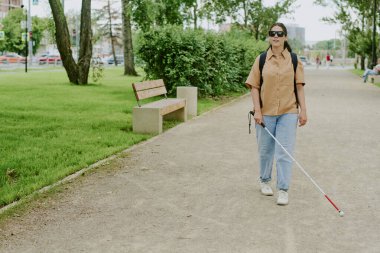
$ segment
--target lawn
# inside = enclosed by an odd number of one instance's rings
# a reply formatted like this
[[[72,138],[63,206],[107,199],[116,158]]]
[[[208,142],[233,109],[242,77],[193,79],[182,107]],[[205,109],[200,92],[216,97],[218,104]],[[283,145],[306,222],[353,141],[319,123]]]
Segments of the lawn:
[[[85,167],[151,137],[151,135],[133,134],[131,109],[137,104],[130,83],[142,80],[142,76],[136,77],[124,77],[121,68],[107,68],[101,84],[93,84],[85,86],[69,85],[65,71],[55,71],[20,73],[0,73],[0,80],[0,207],[6,205]],[[199,99],[199,114],[226,102],[241,94],[236,93],[222,99]],[[169,123],[166,127],[174,126]]]

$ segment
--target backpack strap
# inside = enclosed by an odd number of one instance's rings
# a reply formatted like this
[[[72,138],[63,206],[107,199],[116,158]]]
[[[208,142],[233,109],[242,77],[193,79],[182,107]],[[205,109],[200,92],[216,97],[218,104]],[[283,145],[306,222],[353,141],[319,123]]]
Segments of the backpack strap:
[[[264,52],[260,54],[259,62],[260,78],[260,88],[263,82],[263,79],[262,72],[266,59],[267,53],[267,51]]]
[[[260,54],[259,62],[260,78],[260,88],[263,83],[263,79],[262,72],[266,59],[267,53],[267,51],[264,52]],[[263,106],[261,98],[261,96],[259,96],[260,100],[260,107],[262,108]]]
[[[296,101],[297,108],[298,108],[299,102],[298,98],[298,94],[296,84],[297,86],[296,81],[296,72],[298,64],[298,59],[296,54],[291,52],[290,54],[291,54],[292,61],[294,72],[294,90]]]

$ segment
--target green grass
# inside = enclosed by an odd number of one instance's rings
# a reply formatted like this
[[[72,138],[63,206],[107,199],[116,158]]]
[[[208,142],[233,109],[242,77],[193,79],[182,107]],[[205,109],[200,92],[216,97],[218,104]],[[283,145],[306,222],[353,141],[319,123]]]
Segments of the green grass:
[[[54,72],[4,73],[0,73],[0,116],[1,120],[0,131],[0,207],[19,199],[45,186],[53,183],[97,161],[105,158],[151,137],[151,135],[136,134],[132,133],[132,108],[137,104],[130,84],[135,81],[141,81],[142,77],[124,77],[121,68],[107,68],[101,84],[93,84],[85,86],[80,86],[69,84],[65,71]],[[209,99],[199,99],[199,114],[207,111],[239,95],[235,93],[229,97],[217,100]],[[172,127],[179,122],[165,123],[165,129]]]
[[[242,93],[238,92],[232,92],[234,93],[230,93],[225,96],[217,98],[202,98],[198,100],[198,115],[202,114],[212,109],[228,102],[242,95]]]
[[[355,69],[351,70],[352,73],[356,75],[361,76],[363,75],[364,71],[360,69]]]

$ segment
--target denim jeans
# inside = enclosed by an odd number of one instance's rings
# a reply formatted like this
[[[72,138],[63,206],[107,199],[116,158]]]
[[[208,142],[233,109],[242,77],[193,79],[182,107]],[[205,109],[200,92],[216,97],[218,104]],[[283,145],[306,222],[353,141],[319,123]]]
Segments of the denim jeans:
[[[368,75],[378,75],[378,72],[374,70],[368,69],[366,69],[362,77],[363,77],[364,82],[366,82],[368,77]]]
[[[256,130],[260,167],[260,178],[262,182],[270,182],[272,175],[273,160],[275,159],[277,172],[277,189],[288,191],[292,172],[292,165],[293,161],[265,130],[261,125],[256,124]],[[296,137],[296,131],[298,118],[298,114],[285,114],[277,116],[263,116],[264,120],[264,123],[268,129],[284,147],[292,156],[293,154]]]

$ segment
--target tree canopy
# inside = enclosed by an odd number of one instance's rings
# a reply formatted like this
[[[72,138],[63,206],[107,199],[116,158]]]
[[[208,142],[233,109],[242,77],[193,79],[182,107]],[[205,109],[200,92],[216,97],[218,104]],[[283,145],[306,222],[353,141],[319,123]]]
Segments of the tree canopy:
[[[0,42],[0,51],[4,51],[13,52],[20,54],[25,55],[25,43],[22,39],[22,33],[25,33],[25,29],[21,29],[21,22],[25,20],[25,14],[23,13],[23,9],[12,9],[5,18],[1,21],[5,35],[5,40]],[[33,49],[33,53],[37,53],[36,52],[40,46],[41,41],[43,37],[43,32],[47,29],[48,25],[48,19],[45,19],[37,17],[32,17],[32,27]]]
[[[369,1],[355,0],[315,0],[315,3],[327,7],[331,6],[335,9],[334,16],[322,18],[324,21],[330,23],[338,23],[342,24],[342,28],[345,32],[349,41],[349,49],[354,53],[361,57],[361,68],[364,69],[364,61],[366,57],[370,58],[372,55],[372,44],[378,44],[378,37],[376,34],[376,41],[372,41],[373,14],[378,15],[373,6],[374,2],[373,0]],[[380,0],[376,0],[377,5],[379,8]],[[376,26],[379,26],[377,22]]]

